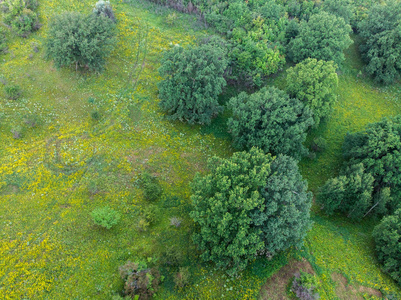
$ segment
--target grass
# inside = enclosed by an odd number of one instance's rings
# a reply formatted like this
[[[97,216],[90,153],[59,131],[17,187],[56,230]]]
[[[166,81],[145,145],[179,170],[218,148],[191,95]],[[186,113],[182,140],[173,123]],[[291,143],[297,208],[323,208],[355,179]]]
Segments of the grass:
[[[231,112],[226,112],[207,127],[189,126],[176,122],[166,122],[158,108],[156,83],[161,79],[157,72],[161,53],[172,43],[186,45],[209,33],[198,25],[194,17],[177,13],[177,26],[166,25],[165,19],[170,10],[139,1],[121,1],[113,5],[118,21],[118,43],[102,74],[77,73],[71,68],[58,70],[49,62],[44,60],[44,44],[48,27],[48,18],[67,10],[90,12],[95,2],[70,0],[60,1],[41,0],[39,10],[43,27],[25,40],[8,33],[9,53],[0,57],[0,72],[3,80],[22,87],[22,97],[16,101],[6,99],[4,92],[0,92],[0,110],[3,115],[0,122],[0,250],[0,299],[110,299],[122,290],[122,282],[118,277],[118,267],[130,259],[140,258],[155,262],[167,246],[174,246],[182,251],[183,264],[191,266],[191,285],[181,290],[174,288],[173,277],[176,267],[166,266],[161,270],[166,277],[158,298],[201,298],[253,299],[257,297],[262,283],[294,257],[306,256],[318,271],[327,299],[332,299],[334,284],[330,278],[330,272],[340,272],[353,282],[400,293],[400,289],[381,271],[374,257],[370,233],[373,225],[369,223],[353,224],[344,219],[330,219],[315,215],[315,224],[302,251],[292,250],[277,256],[271,261],[257,260],[238,278],[228,278],[223,272],[197,260],[195,247],[189,242],[192,224],[188,216],[190,191],[189,184],[196,172],[206,172],[206,160],[212,155],[229,156],[232,152],[225,122]],[[400,112],[399,103],[400,90],[397,85],[387,88],[376,86],[369,79],[356,76],[363,65],[354,46],[347,51],[347,63],[340,78],[339,99],[329,121],[310,136],[323,135],[329,142],[329,148],[314,161],[301,161],[302,172],[313,192],[328,178],[336,174],[341,164],[341,144],[346,132],[360,130],[369,122]],[[137,230],[139,219],[149,203],[144,200],[139,180],[143,171],[157,176],[163,188],[163,196],[156,203],[155,222],[145,231]],[[96,227],[90,217],[90,211],[107,205],[121,214],[121,221],[109,231]],[[141,55],[145,53],[144,35],[147,31],[148,39],[145,66],[136,85],[128,80],[140,43]],[[269,83],[282,87],[285,81],[282,72]],[[229,88],[219,101],[224,104],[237,90]],[[32,127],[23,120],[32,115],[38,120],[38,125]],[[169,225],[172,217],[182,218],[182,224],[179,228]],[[21,127],[22,137],[15,140],[11,129]],[[100,111],[100,118],[94,121],[90,115],[93,110]],[[37,45],[39,53],[32,51]]]

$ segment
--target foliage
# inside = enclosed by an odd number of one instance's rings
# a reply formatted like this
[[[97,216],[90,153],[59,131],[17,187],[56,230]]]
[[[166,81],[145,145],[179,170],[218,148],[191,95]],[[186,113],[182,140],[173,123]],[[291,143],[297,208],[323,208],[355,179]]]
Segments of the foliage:
[[[158,178],[146,172],[141,175],[141,185],[143,189],[145,199],[152,202],[158,200],[162,194],[163,190],[159,183]]]
[[[102,16],[107,17],[114,22],[116,22],[116,20],[110,1],[108,1],[101,0],[97,2],[94,9],[93,8],[93,13],[98,16]]]
[[[260,254],[271,255],[295,245],[300,245],[304,236],[310,225],[309,214],[311,203],[311,194],[306,192],[306,185],[298,171],[296,160],[286,156],[280,156],[274,160],[270,154],[266,155],[260,150],[252,147],[249,152],[237,152],[229,159],[214,157],[209,160],[210,173],[205,176],[196,175],[192,184],[193,194],[191,198],[193,202],[193,210],[190,214],[200,230],[193,236],[194,241],[203,252],[201,256],[205,261],[213,261],[219,268],[228,268],[227,272],[232,275],[244,269],[250,260]]]
[[[351,0],[325,0],[323,3],[323,10],[327,11],[327,12],[337,16],[343,18],[348,25],[351,21],[354,17],[354,10],[355,10],[353,1]]]
[[[221,112],[222,108],[217,101],[217,97],[221,92],[226,83],[223,77],[224,72],[227,66],[226,49],[223,47],[218,47],[219,43],[208,43],[198,46],[192,46],[185,49],[179,45],[175,46],[163,56],[162,65],[158,72],[165,78],[158,85],[159,89],[160,107],[169,114],[168,119],[175,120],[185,121],[191,124],[197,123],[202,124],[210,124],[212,118]]]
[[[384,269],[393,279],[399,283],[401,283],[401,207],[392,215],[384,217],[380,223],[375,227],[372,235],[375,241],[378,258],[381,263],[383,263]]]
[[[117,224],[120,218],[120,215],[114,210],[106,206],[107,207],[98,208],[92,211],[91,216],[95,224],[104,228],[109,229],[110,229]]]
[[[176,217],[172,217],[171,219],[170,217],[170,224],[171,226],[175,226],[177,228],[181,226],[182,221],[181,219]]]
[[[46,58],[54,60],[56,67],[61,67],[75,65],[76,71],[78,66],[87,68],[98,71],[102,70],[104,66],[106,58],[112,50],[114,42],[114,24],[110,19],[101,15],[98,17],[94,15],[84,15],[80,13],[68,12],[54,17],[51,23],[46,43]]]
[[[317,279],[314,275],[301,271],[299,271],[301,272],[296,274],[292,283],[291,290],[295,295],[297,299],[306,300],[315,300],[319,299],[319,294],[315,292],[315,289],[317,285],[318,284]]]
[[[372,197],[374,177],[365,171],[363,164],[356,164],[346,169],[343,175],[328,180],[322,188],[321,188],[317,197],[317,202],[323,205],[324,210],[327,214],[331,214],[336,211],[340,211],[349,215],[347,216],[356,219],[361,219],[364,215],[372,206]]]
[[[360,34],[364,41],[360,48],[367,63],[366,69],[367,73],[373,76],[376,81],[388,84],[399,78],[401,73],[401,6],[398,0],[388,0],[384,4],[378,3],[370,8],[368,13],[369,17],[362,21],[359,26]]]
[[[37,13],[33,11],[37,8],[38,4],[37,0],[6,0],[1,3],[4,14],[4,23],[10,26],[13,31],[18,35],[23,37],[27,37],[30,33],[40,28]]]
[[[179,271],[176,275],[175,274],[174,281],[177,287],[181,288],[187,285],[188,285],[191,275],[189,269],[189,267],[181,267],[180,266]]]
[[[7,41],[5,33],[2,27],[0,27],[0,54],[6,53],[8,47],[7,46]]]
[[[7,98],[11,100],[17,100],[21,95],[21,87],[18,85],[6,85],[4,88],[5,93]]]
[[[324,152],[326,149],[328,145],[327,144],[327,140],[320,136],[315,138],[314,138],[311,146],[312,150],[316,152]]]
[[[237,148],[244,149],[249,149],[255,146],[261,148],[265,153],[286,154],[299,158],[308,152],[302,145],[306,138],[306,131],[313,123],[312,115],[311,111],[298,100],[294,98],[290,98],[286,93],[274,87],[264,88],[253,94],[249,95],[244,92],[231,99],[228,106],[232,110],[233,115],[228,121],[228,126],[233,137],[234,144]]]
[[[288,69],[287,72],[287,82],[286,89],[289,94],[305,103],[312,110],[315,123],[315,126],[319,125],[321,120],[329,115],[332,110],[332,106],[336,99],[336,90],[338,86],[338,78],[336,72],[336,67],[332,61],[328,62],[309,58]]]
[[[343,52],[346,49],[353,43],[349,35],[351,32],[351,27],[341,18],[323,11],[310,17],[309,21],[301,21],[298,35],[295,39],[291,40],[288,46],[288,54],[291,59],[297,63],[309,58],[314,58],[318,60],[333,61],[338,65],[342,63],[345,58]]]
[[[127,261],[127,263],[119,268],[120,277],[124,282],[124,291],[125,295],[135,298],[136,295],[140,295],[140,299],[151,299],[153,295],[159,288],[161,277],[159,272],[157,269],[153,268],[150,269],[145,262],[140,261],[136,262]]]
[[[373,185],[376,192],[386,187],[390,188],[393,201],[387,203],[387,207],[390,213],[394,212],[397,206],[400,202],[399,198],[401,195],[401,173],[398,171],[401,166],[401,116],[384,118],[379,122],[368,124],[365,130],[351,134],[346,135],[343,147],[343,154],[347,165],[350,166],[357,164],[362,163],[367,173],[370,173],[374,179]]]

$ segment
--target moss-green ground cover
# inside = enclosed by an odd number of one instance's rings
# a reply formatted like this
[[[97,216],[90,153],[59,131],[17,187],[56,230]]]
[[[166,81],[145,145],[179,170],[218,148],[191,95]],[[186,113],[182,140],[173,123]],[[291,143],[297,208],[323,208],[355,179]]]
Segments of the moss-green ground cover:
[[[169,11],[148,4],[115,2],[113,6],[118,20],[118,42],[103,74],[77,73],[72,69],[57,70],[43,58],[48,19],[64,10],[90,12],[96,1],[59,1],[41,0],[39,10],[43,27],[27,39],[18,38],[8,34],[9,53],[0,57],[0,79],[20,85],[23,91],[21,100],[7,100],[0,90],[0,299],[109,299],[123,288],[117,268],[129,259],[142,258],[155,260],[166,245],[177,244],[184,249],[185,264],[191,265],[192,278],[190,286],[182,290],[174,289],[171,273],[175,268],[162,269],[166,278],[158,298],[204,298],[251,299],[256,297],[265,279],[286,263],[291,256],[307,256],[319,272],[324,292],[323,299],[333,299],[334,284],[329,280],[331,271],[341,272],[352,281],[400,293],[399,288],[381,272],[374,256],[370,235],[371,225],[352,225],[345,220],[335,221],[316,216],[314,227],[308,236],[305,249],[282,254],[271,261],[257,260],[240,278],[231,278],[196,260],[189,235],[192,226],[188,216],[190,190],[188,185],[196,171],[205,171],[206,159],[212,155],[228,156],[232,153],[222,117],[209,128],[192,127],[165,121],[157,106],[158,63],[161,53],[171,44],[187,45],[208,32],[193,30],[193,17],[179,14],[176,26],[168,26],[164,20]],[[331,118],[316,134],[322,134],[329,142],[329,149],[314,161],[302,161],[303,173],[313,191],[337,171],[341,162],[341,143],[346,132],[361,129],[367,123],[401,111],[398,103],[401,90],[397,87],[379,88],[363,77],[357,77],[361,63],[354,46],[347,53],[348,64],[340,78],[339,100]],[[165,193],[156,206],[157,221],[146,231],[138,231],[137,226],[141,211],[149,205],[143,199],[138,176],[145,170],[158,176]],[[122,214],[120,224],[108,231],[94,226],[89,214],[95,208],[107,205]],[[138,66],[130,76],[135,64],[138,46],[146,58],[141,74]],[[169,225],[169,217],[180,216],[184,223],[178,230]],[[91,120],[90,113],[95,110],[100,112],[101,120]],[[32,128],[26,118],[37,117],[38,125]],[[22,138],[14,139],[12,129],[21,132]],[[282,75],[272,80],[283,83]],[[139,83],[132,82],[139,73]],[[220,132],[217,138],[211,132]]]

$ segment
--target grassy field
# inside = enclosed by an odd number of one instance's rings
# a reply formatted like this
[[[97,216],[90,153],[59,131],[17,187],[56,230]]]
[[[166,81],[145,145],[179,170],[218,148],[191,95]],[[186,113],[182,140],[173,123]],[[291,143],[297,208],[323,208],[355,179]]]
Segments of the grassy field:
[[[172,277],[177,268],[167,267],[161,269],[166,278],[158,295],[159,299],[196,298],[255,299],[266,279],[294,258],[307,258],[320,278],[321,299],[335,299],[337,284],[332,274],[341,274],[352,285],[401,294],[400,288],[382,272],[375,258],[370,233],[375,221],[353,224],[342,218],[328,219],[320,215],[316,208],[315,224],[306,241],[304,248],[283,253],[271,261],[257,260],[238,278],[231,278],[209,265],[198,262],[195,249],[190,240],[192,224],[188,216],[190,191],[189,184],[196,172],[206,172],[206,161],[211,155],[228,156],[233,152],[224,122],[229,112],[214,121],[211,126],[203,128],[165,121],[158,107],[156,83],[160,80],[157,70],[161,53],[173,44],[187,45],[210,33],[198,27],[195,17],[179,14],[175,25],[169,26],[165,21],[168,10],[145,3],[124,1],[113,4],[118,22],[118,43],[102,74],[77,73],[72,69],[57,70],[51,63],[43,59],[49,17],[64,11],[90,12],[95,2],[70,0],[60,1],[41,0],[39,10],[43,27],[25,40],[8,34],[9,53],[0,57],[0,76],[2,81],[20,85],[23,91],[21,100],[11,101],[0,90],[0,299],[110,299],[122,289],[122,282],[118,276],[118,267],[127,261],[139,258],[155,262],[166,247],[174,246],[181,249],[185,264],[191,266],[191,285],[182,290],[174,288]],[[368,123],[401,112],[400,85],[386,88],[376,86],[368,79],[358,75],[362,65],[354,44],[347,52],[347,63],[340,77],[339,97],[332,115],[325,125],[310,136],[322,135],[329,141],[329,149],[312,161],[307,159],[301,162],[302,171],[312,191],[337,172],[341,163],[341,145],[346,132],[360,130]],[[145,232],[137,229],[142,212],[150,206],[143,198],[139,182],[140,174],[145,171],[155,174],[165,190],[161,200],[153,204],[156,220]],[[107,205],[122,214],[120,224],[108,231],[94,226],[89,214],[93,209]],[[179,228],[170,226],[170,217],[181,217],[184,224]],[[142,71],[134,66],[139,48],[140,60],[146,55]],[[269,82],[283,85],[283,74]],[[99,121],[89,117],[94,110],[101,114]],[[138,82],[129,81],[130,73],[140,77]],[[38,120],[36,127],[29,124],[32,119]],[[18,132],[22,138],[15,139],[12,132]],[[362,295],[367,290],[361,289],[357,293]],[[231,89],[226,95],[236,94]]]

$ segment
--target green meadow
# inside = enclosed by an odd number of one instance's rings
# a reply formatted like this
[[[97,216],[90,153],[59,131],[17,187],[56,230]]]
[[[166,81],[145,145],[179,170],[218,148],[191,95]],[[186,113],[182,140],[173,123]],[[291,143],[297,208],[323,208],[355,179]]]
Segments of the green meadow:
[[[284,266],[305,259],[309,261],[318,279],[321,299],[379,299],[392,294],[396,299],[401,297],[401,288],[382,271],[375,255],[371,232],[377,221],[370,219],[356,224],[343,217],[326,218],[317,206],[313,207],[313,226],[302,249],[292,249],[273,258],[256,260],[239,277],[230,277],[210,264],[202,263],[191,237],[194,227],[189,215],[191,206],[189,185],[196,172],[207,172],[207,159],[214,155],[228,157],[234,152],[225,123],[231,112],[227,111],[205,127],[166,121],[158,106],[157,82],[161,80],[158,71],[161,54],[175,44],[184,46],[213,33],[211,29],[205,30],[194,16],[177,13],[177,21],[169,26],[165,17],[173,11],[141,1],[120,1],[112,4],[117,20],[117,43],[102,73],[76,72],[74,68],[56,69],[51,61],[43,59],[49,18],[65,11],[91,12],[94,2],[66,0],[62,1],[41,0],[38,10],[43,27],[27,38],[17,37],[7,30],[8,53],[0,56],[0,236],[0,299],[111,299],[122,291],[123,285],[117,269],[128,260],[145,260],[151,265],[159,265],[164,279],[155,299],[265,299],[261,287]],[[361,130],[367,124],[401,112],[401,83],[386,87],[377,85],[363,73],[363,63],[358,51],[359,39],[354,35],[354,43],[346,52],[346,61],[339,74],[338,98],[330,118],[317,129],[310,132],[307,143],[317,136],[323,136],[328,142],[328,148],[314,159],[304,158],[300,164],[303,176],[307,179],[310,190],[314,192],[329,178],[337,174],[342,162],[341,147],[346,133]],[[173,279],[178,267],[160,264],[160,258],[168,249],[178,252],[184,265],[190,268],[191,278],[188,287],[176,288]],[[106,206],[120,212],[121,221],[109,231],[95,226],[89,214],[96,208]],[[139,178],[144,171],[156,176],[164,189],[161,199],[151,204],[144,199]],[[18,84],[23,91],[19,100],[7,100],[3,90],[3,83]],[[267,84],[283,87],[285,83],[285,70],[268,80]],[[154,214],[154,221],[145,228],[139,225],[142,216],[150,208]],[[228,87],[220,99],[222,104],[239,91]],[[182,219],[181,227],[170,226],[170,220],[173,216]],[[339,278],[345,279],[347,289],[342,288]],[[92,118],[94,111],[100,117]]]

